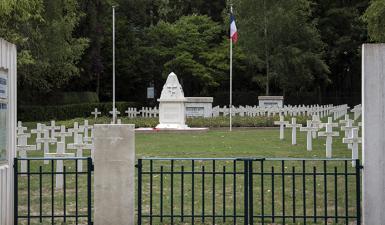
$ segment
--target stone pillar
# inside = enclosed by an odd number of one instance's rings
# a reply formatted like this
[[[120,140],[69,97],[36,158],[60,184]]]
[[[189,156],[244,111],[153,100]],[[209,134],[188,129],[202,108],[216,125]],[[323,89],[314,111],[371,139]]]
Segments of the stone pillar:
[[[363,225],[385,225],[385,213],[384,215],[385,203],[385,143],[384,139],[385,135],[385,44],[364,44],[362,50],[362,63],[363,79],[362,83],[363,103],[363,161],[364,165],[363,174]]]
[[[95,158],[94,183],[95,187],[94,192],[94,225],[100,225],[112,224],[115,225],[134,225],[135,217],[135,136],[134,125],[121,125],[107,124],[105,125],[95,125]]]

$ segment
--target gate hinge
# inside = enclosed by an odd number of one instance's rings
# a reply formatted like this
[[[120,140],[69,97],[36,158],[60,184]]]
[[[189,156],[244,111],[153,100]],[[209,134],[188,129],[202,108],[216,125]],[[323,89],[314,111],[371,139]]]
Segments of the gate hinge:
[[[359,165],[358,168],[358,169],[362,169],[360,170],[364,169],[364,166],[363,165]]]

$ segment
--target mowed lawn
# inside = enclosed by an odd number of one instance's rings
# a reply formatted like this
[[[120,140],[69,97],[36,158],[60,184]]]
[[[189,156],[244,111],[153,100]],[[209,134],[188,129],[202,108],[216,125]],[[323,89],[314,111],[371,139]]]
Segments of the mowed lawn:
[[[306,151],[306,132],[297,132],[297,145],[291,145],[291,129],[285,129],[285,140],[279,140],[279,128],[236,128],[231,132],[227,129],[221,128],[202,133],[136,133],[136,158],[248,158],[309,158],[314,159],[325,158],[325,138],[320,137],[313,140],[313,151]],[[213,184],[211,176],[207,175],[204,185],[201,175],[197,175],[194,186],[196,199],[192,203],[192,176],[187,174],[184,181],[185,191],[181,194],[181,175],[174,175],[175,188],[173,196],[174,202],[170,204],[171,199],[170,178],[170,162],[154,162],[154,171],[159,173],[153,175],[153,200],[152,205],[154,214],[160,216],[160,203],[163,202],[163,214],[169,214],[173,204],[175,214],[182,214],[181,205],[183,203],[186,216],[185,223],[176,218],[175,224],[190,224],[192,204],[197,212],[201,212],[204,206],[207,218],[212,214],[212,203],[215,195],[216,213],[229,215],[235,212],[241,216],[243,212],[243,201],[238,201],[233,208],[234,189],[238,199],[242,199],[244,194],[242,183],[244,182],[242,173],[236,177],[237,184],[235,190],[232,175],[226,175],[226,181],[223,181],[223,175],[217,175],[215,181],[217,189],[214,193],[212,188]],[[338,175],[338,181],[334,181],[334,175],[328,175],[327,192],[329,196],[327,204],[323,204],[324,194],[323,184],[324,180],[322,175],[317,175],[316,181],[310,176],[306,176],[306,213],[312,216],[313,210],[314,195],[317,202],[317,214],[321,216],[324,212],[323,208],[327,205],[327,210],[329,215],[335,214],[334,203],[338,202],[338,216],[346,214],[345,206],[344,175]],[[256,195],[256,204],[260,207],[257,199],[261,192],[265,193],[265,200],[264,205],[266,214],[272,214],[273,193],[276,199],[274,205],[278,216],[283,209],[281,198],[282,194],[286,192],[286,209],[289,215],[293,208],[291,194],[295,188],[297,212],[305,206],[301,199],[303,181],[300,175],[296,175],[295,183],[291,176],[286,177],[285,189],[281,184],[281,176],[275,175],[275,189],[272,189],[272,176],[266,175],[265,179],[265,190],[261,190],[260,176],[255,175],[254,188]],[[51,190],[52,176],[44,175],[42,179],[42,191],[43,195],[42,212],[45,216],[51,214]],[[75,194],[76,188],[74,175],[67,175],[66,206],[67,215],[75,215]],[[31,214],[38,216],[40,211],[39,176],[31,176]],[[333,139],[333,158],[351,158],[351,152],[342,141],[345,132],[340,131],[340,137]],[[27,177],[22,175],[19,179],[19,208],[22,215],[27,214]],[[87,213],[86,177],[79,176],[78,184],[79,194],[79,215]],[[149,214],[150,206],[150,175],[143,175],[143,214]],[[355,204],[355,181],[350,177],[346,184],[348,185],[348,214],[353,217],[356,211]],[[64,190],[58,188],[55,192],[55,215],[63,215],[64,205]],[[208,172],[214,170],[211,161],[203,162],[198,160],[193,169],[199,173],[204,167]],[[288,162],[284,168],[285,173],[291,173],[294,166],[297,173],[301,173],[302,163],[298,161],[293,163]],[[38,172],[41,165],[43,171],[51,171],[51,164],[44,166],[41,161],[31,163],[31,171]],[[175,172],[180,172],[183,165],[186,172],[191,171],[190,161],[182,162],[175,161]],[[234,171],[231,162],[218,162],[216,166],[218,172],[225,168],[228,173]],[[323,171],[322,163],[306,163],[306,172],[311,174],[314,165],[318,173]],[[332,173],[336,167],[340,173],[344,171],[343,164],[330,162],[327,169],[328,173]],[[270,166],[274,166],[278,174],[281,166],[279,162],[266,163],[265,172],[271,172]],[[158,218],[153,219],[154,224],[170,224],[170,218],[165,217],[162,223]],[[224,222],[218,216],[216,224],[232,224],[231,218]],[[197,219],[195,224],[212,224],[210,219],[205,220]],[[67,162],[67,171],[74,171],[74,162]],[[42,151],[35,151],[28,155],[40,157],[43,155]],[[240,161],[236,166],[236,171],[242,171],[244,165]],[[44,218],[41,224],[50,224],[50,220]],[[255,164],[254,172],[260,171],[259,164]],[[351,172],[355,170],[349,163],[347,171]],[[35,218],[31,224],[39,224],[39,218]],[[68,218],[67,224],[74,224],[73,218]],[[162,164],[164,168],[165,174],[159,175]],[[50,151],[55,153],[55,145],[50,145]],[[62,224],[63,219],[59,216],[55,221]],[[149,170],[148,160],[144,167],[145,172]],[[333,192],[336,184],[339,188],[339,193]],[[225,192],[226,204],[221,203]],[[90,152],[86,150],[83,156],[89,156]],[[324,220],[320,219],[315,224],[322,224]],[[315,183],[318,191],[314,192],[313,187]],[[29,144],[33,144],[34,137],[29,140]],[[72,139],[68,138],[66,143],[72,143]],[[81,219],[79,224],[85,224],[85,220]],[[149,224],[148,219],[144,219],[144,224]],[[164,186],[161,190],[160,182],[164,182]],[[22,220],[21,224],[27,224],[27,220]],[[334,224],[345,224],[342,220]],[[271,218],[265,221],[272,223]],[[202,196],[206,199],[204,205]],[[294,224],[304,224],[298,221]],[[180,201],[184,195],[184,202]],[[75,152],[73,149],[66,152]],[[237,223],[242,221],[241,217]],[[275,221],[280,224],[279,220]]]
[[[306,132],[301,132],[297,131],[297,145],[291,145],[291,129],[285,129],[285,140],[281,141],[279,138],[279,128],[236,128],[231,132],[226,129],[213,129],[205,133],[145,133],[147,134],[140,133],[136,134],[136,152],[137,158],[148,157],[187,157],[191,158],[208,157],[281,157],[308,158],[325,158],[326,154],[325,149],[325,144],[326,140],[323,136],[313,140],[313,151],[306,151]],[[347,147],[347,145],[342,143],[342,139],[344,132],[340,130],[340,137],[333,138],[333,158],[347,158],[351,157],[351,152]]]

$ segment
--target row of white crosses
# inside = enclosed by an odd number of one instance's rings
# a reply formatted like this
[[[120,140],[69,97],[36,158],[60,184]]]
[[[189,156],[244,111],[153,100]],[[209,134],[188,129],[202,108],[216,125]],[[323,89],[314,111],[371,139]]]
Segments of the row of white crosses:
[[[339,121],[339,123],[333,123],[332,117],[328,117],[328,123],[322,123],[317,115],[313,115],[312,120],[308,120],[306,128],[301,125],[296,123],[296,118],[292,118],[291,125],[288,121],[284,121],[284,116],[281,115],[279,121],[275,121],[274,124],[280,126],[280,139],[283,140],[284,138],[284,127],[292,128],[292,145],[296,145],[296,132],[297,128],[300,128],[300,131],[307,133],[307,150],[312,152],[312,139],[317,138],[317,132],[319,137],[326,137],[326,157],[331,159],[332,155],[332,147],[333,137],[338,137],[340,133],[332,130],[340,125],[339,124],[343,124],[340,129],[346,132],[342,142],[348,144],[348,148],[352,150],[352,159],[354,160],[358,159],[358,144],[361,143],[361,138],[358,137],[359,128],[353,125],[353,120],[350,119],[348,114],[345,114],[345,119]],[[318,131],[323,128],[326,130],[318,132]],[[353,161],[353,166],[355,166],[355,161]],[[359,127],[363,124],[359,123]]]
[[[325,105],[321,106],[317,105],[307,106],[301,105],[303,106],[292,106],[288,106],[280,107],[275,106],[271,107],[249,106],[241,106],[237,107],[233,106],[232,109],[232,114],[241,116],[269,116],[267,117],[273,116],[280,115],[296,117],[297,116],[316,115],[322,118],[329,115],[332,111],[337,109],[346,107],[346,105],[341,106]],[[229,115],[230,111],[228,107],[224,106],[223,108],[217,106],[212,108],[212,116],[217,117],[221,115],[225,116]]]
[[[17,147],[20,157],[24,158],[27,157],[26,151],[40,150],[43,144],[44,156],[48,160],[44,160],[44,164],[48,164],[50,158],[58,158],[73,157],[75,154],[67,153],[65,151],[66,138],[72,136],[74,133],[74,143],[68,144],[66,149],[72,149],[76,150],[76,157],[83,157],[83,150],[91,150],[91,156],[93,157],[94,146],[93,143],[93,126],[89,125],[87,119],[81,127],[75,121],[74,128],[66,130],[65,126],[55,126],[55,121],[51,121],[51,125],[47,126],[43,124],[38,124],[36,129],[31,130],[31,133],[35,133],[37,137],[36,140],[36,145],[27,145],[28,139],[32,135],[24,132],[28,128],[23,127],[21,122],[18,122],[17,131],[18,142]],[[27,160],[21,160],[21,172],[27,172]],[[56,179],[56,188],[62,188],[62,176],[59,175]],[[49,144],[57,144],[56,153],[49,153]],[[62,160],[57,160],[57,172],[62,172],[63,168]],[[78,160],[78,171],[82,173],[82,160]],[[60,132],[56,132],[58,128],[60,128]],[[89,132],[91,129],[91,136],[89,136]],[[84,137],[80,133],[84,133]],[[61,140],[58,142],[57,138]]]
[[[142,107],[142,109],[138,111],[136,108],[130,107],[124,112],[126,113],[128,118],[134,118],[138,116],[139,115],[141,115],[141,117],[146,117],[144,118],[151,117],[158,117],[159,113],[159,111],[157,107],[152,108],[150,107]],[[116,119],[121,113],[116,108],[111,111],[109,111],[109,115],[110,113],[113,117],[114,116],[114,114]],[[96,120],[100,114],[101,116],[101,112],[96,108],[91,113],[94,117]]]
[[[292,106],[288,105],[283,107],[277,107],[275,106],[271,107],[249,106],[240,106],[238,107],[232,106],[232,112],[233,116],[237,115],[242,116],[271,116],[282,115],[295,117],[297,116],[316,115],[322,118],[327,116],[332,112],[337,115],[347,109],[347,105],[334,106],[332,105],[321,105],[323,106],[316,105],[304,106],[306,105],[298,106]],[[137,110],[136,108],[130,107],[125,112],[129,118],[133,118],[139,115],[142,117],[156,117],[160,114],[158,108],[142,107],[141,110]],[[212,116],[217,117],[221,115],[225,116],[229,115],[230,111],[228,107],[224,106],[223,108],[217,106],[212,108]],[[94,116],[95,120],[102,113],[96,108],[90,113]],[[109,112],[113,117],[117,118],[120,113],[116,108]]]

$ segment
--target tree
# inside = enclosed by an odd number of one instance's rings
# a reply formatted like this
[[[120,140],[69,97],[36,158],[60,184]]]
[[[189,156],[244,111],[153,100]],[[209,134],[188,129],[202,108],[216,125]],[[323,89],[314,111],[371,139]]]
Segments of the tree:
[[[59,90],[73,77],[79,75],[79,69],[77,65],[88,43],[87,38],[77,38],[73,37],[73,31],[78,24],[79,20],[82,15],[78,9],[78,5],[76,0],[57,1],[45,0],[20,0],[13,4],[9,0],[7,10],[0,14],[0,30],[4,37],[18,46],[18,82],[21,100],[30,98],[34,93],[45,94],[49,93],[55,90]]]
[[[331,71],[329,77],[332,83],[322,88],[323,96],[324,100],[328,102],[332,101],[336,104],[359,104],[361,100],[361,44],[367,40],[366,27],[361,18],[361,16],[367,7],[369,2],[368,0],[337,1],[333,0],[317,0],[313,6],[314,11],[313,16],[317,23],[317,27],[319,30],[323,41],[326,45],[325,52],[325,60]]]
[[[183,16],[173,24],[161,21],[156,26],[150,27],[147,33],[148,37],[147,47],[143,48],[151,58],[161,60],[158,64],[165,66],[160,68],[159,72],[164,78],[171,72],[175,72],[180,79],[186,94],[191,95],[203,95],[208,93],[219,85],[223,80],[227,79],[228,69],[228,41],[224,41],[223,31],[221,25],[211,20],[208,16],[193,15],[191,16]],[[241,54],[236,51],[235,59],[243,58]]]
[[[368,32],[370,37],[372,41],[381,42],[385,42],[385,1],[381,0],[372,0],[370,5],[367,9],[365,13],[363,18],[368,25]]]
[[[272,92],[271,88],[274,87],[278,90],[282,90],[283,94],[296,93],[312,88],[317,85],[328,81],[328,67],[323,60],[323,51],[324,45],[316,28],[314,23],[310,20],[311,12],[310,3],[306,0],[281,0],[277,1],[257,0],[237,0],[234,5],[240,36],[240,44],[243,48],[249,60],[256,65],[257,71],[254,71],[256,80],[265,85],[266,96]]]
[[[24,66],[35,63],[35,59],[31,51],[30,45],[34,40],[38,39],[41,34],[39,29],[39,25],[43,20],[42,14],[44,10],[43,8],[43,4],[41,0],[6,0],[0,2],[0,29],[1,37],[17,45],[18,47],[18,66],[22,68]]]

